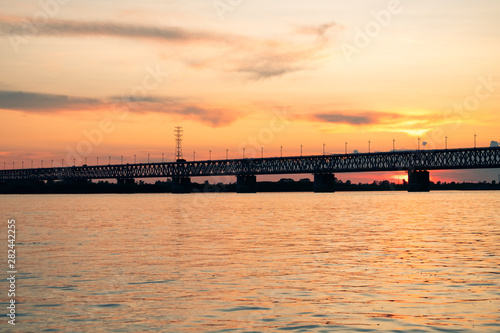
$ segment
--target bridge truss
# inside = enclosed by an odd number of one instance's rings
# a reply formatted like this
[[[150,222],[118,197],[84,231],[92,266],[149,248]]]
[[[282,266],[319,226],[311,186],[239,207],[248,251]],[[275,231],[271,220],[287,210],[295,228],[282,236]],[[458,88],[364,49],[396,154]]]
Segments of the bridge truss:
[[[66,180],[155,178],[170,177],[174,178],[183,177],[241,175],[286,174],[308,174],[361,172],[382,171],[413,170],[437,170],[491,168],[500,168],[500,147],[489,148],[479,148],[405,151],[374,153],[323,155],[296,157],[245,159],[217,160],[185,162],[149,163],[66,167],[54,168],[41,168],[6,170],[0,170],[0,181],[27,180]]]

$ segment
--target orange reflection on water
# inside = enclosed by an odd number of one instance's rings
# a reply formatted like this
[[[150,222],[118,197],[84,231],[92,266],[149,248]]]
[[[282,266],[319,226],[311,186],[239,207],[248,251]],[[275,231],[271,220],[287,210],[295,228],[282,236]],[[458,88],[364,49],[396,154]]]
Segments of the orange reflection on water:
[[[29,329],[72,327],[81,330],[90,330],[98,323],[103,330],[159,331],[220,331],[229,329],[263,331],[289,330],[304,331],[418,330],[426,327],[486,331],[500,324],[496,310],[500,304],[498,290],[500,193],[431,192],[411,194],[407,193],[264,194],[250,195],[221,194],[173,196],[165,195],[13,196],[2,202],[15,207],[20,230],[20,251],[23,279],[19,280],[19,287],[23,292],[24,326]]]

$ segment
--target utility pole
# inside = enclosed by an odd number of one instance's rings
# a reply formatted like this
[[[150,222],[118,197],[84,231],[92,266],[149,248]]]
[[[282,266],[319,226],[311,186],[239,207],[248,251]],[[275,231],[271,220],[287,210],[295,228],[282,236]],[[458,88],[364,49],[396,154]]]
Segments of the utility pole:
[[[261,157],[263,160],[263,151],[264,149],[262,145],[261,150]]]
[[[325,143],[323,143],[323,155],[325,155]]]
[[[371,153],[370,149],[371,150],[370,144],[371,146],[371,141],[368,141],[368,153]]]
[[[178,161],[182,159],[182,140],[183,132],[182,127],[178,126],[176,126],[174,131],[176,144],[176,151],[175,156],[176,154],[176,160]]]
[[[228,149],[226,149],[226,160],[228,160]]]
[[[303,151],[303,145],[301,144],[300,156],[302,157]]]
[[[283,156],[283,146],[281,146],[281,148],[280,153],[282,159]]]
[[[393,152],[395,152],[395,141],[397,140],[393,139]]]
[[[448,149],[447,140],[448,142],[448,138],[446,135],[445,140],[445,147],[446,151]]]
[[[347,144],[349,143],[345,142],[345,154],[347,154]]]
[[[477,134],[474,134],[474,148],[476,148],[476,142]]]

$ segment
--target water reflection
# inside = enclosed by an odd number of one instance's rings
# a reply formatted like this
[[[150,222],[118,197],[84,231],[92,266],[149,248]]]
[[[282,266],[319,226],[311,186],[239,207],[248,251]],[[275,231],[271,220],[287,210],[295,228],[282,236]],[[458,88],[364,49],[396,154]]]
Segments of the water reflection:
[[[12,212],[19,229],[19,323],[25,331],[92,331],[97,326],[106,331],[228,332],[260,332],[283,331],[308,332],[433,331],[458,332],[465,331],[490,332],[500,328],[499,307],[500,192],[432,192],[419,193],[254,194],[166,195],[3,196],[0,205],[2,211]]]

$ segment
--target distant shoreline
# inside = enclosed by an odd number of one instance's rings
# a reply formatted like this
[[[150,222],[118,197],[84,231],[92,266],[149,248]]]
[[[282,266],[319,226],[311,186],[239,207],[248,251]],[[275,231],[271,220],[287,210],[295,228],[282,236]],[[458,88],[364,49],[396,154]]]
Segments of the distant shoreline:
[[[22,182],[0,183],[0,194],[96,194],[103,193],[107,194],[150,193],[172,193],[171,181],[163,182],[159,181],[154,184],[150,184],[141,182],[133,184],[120,184],[104,182],[92,182],[91,181],[78,183],[72,182]],[[387,180],[382,182],[374,182],[370,184],[352,184],[349,182],[339,182],[335,184],[335,192],[354,192],[358,191],[362,192],[377,191],[407,191],[408,187],[406,183],[402,184],[391,183]],[[283,179],[277,182],[257,182],[257,192],[313,192],[313,182],[307,181],[294,181],[290,179]],[[430,183],[430,191],[443,190],[476,191],[479,190],[500,190],[500,185],[495,182],[489,183],[484,182],[476,183]],[[192,183],[192,193],[236,193],[236,184],[210,184],[206,182],[204,183]]]

